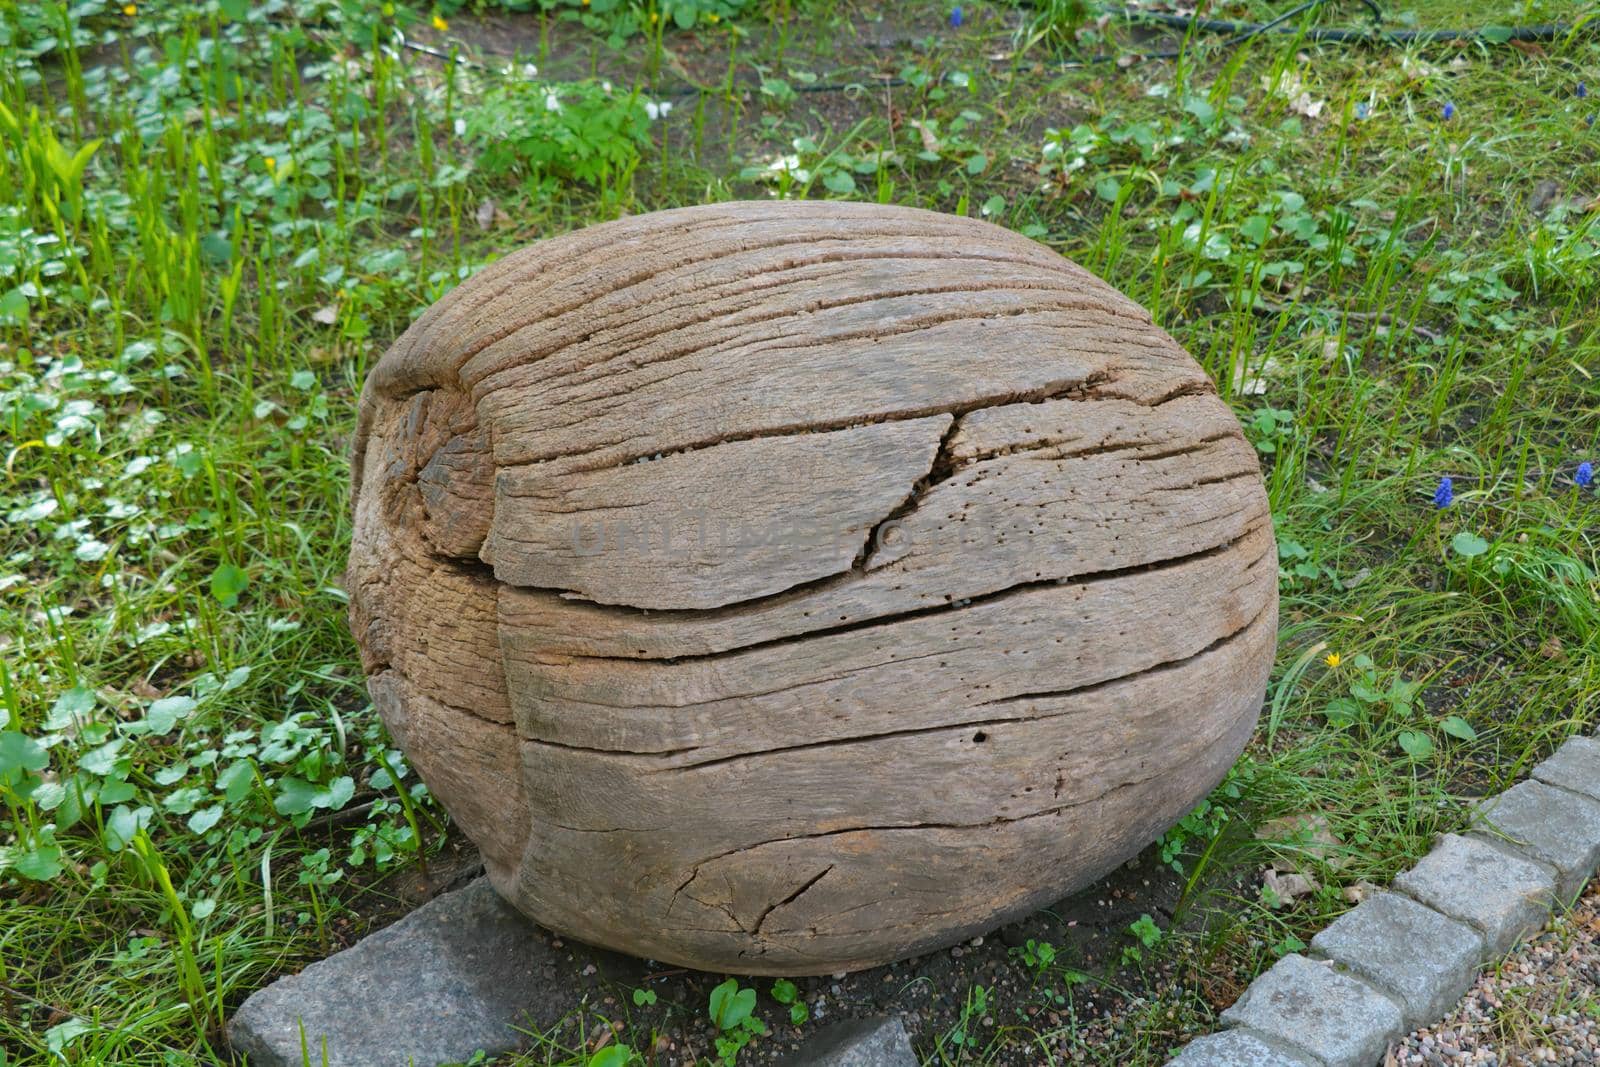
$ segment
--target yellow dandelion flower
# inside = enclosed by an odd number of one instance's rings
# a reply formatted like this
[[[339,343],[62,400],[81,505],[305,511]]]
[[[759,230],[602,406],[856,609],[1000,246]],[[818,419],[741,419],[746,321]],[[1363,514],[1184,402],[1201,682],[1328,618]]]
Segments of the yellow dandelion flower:
[[[263,160],[265,168],[270,172],[274,172],[276,167],[276,159],[272,156],[266,156]]]
[[[432,17],[431,23],[434,29],[440,32],[448,31],[449,25],[446,19],[436,13]]]
[[[1336,652],[1331,652],[1325,658],[1325,662],[1329,668],[1337,668],[1342,661],[1341,655]]]
[[[653,25],[659,21],[659,17],[657,13],[651,11],[649,18],[649,22]]]
[[[714,12],[709,12],[707,16],[708,22],[715,23],[720,21],[720,16]]]
[[[125,16],[132,17],[137,14],[137,5],[130,3],[123,6],[121,10]]]

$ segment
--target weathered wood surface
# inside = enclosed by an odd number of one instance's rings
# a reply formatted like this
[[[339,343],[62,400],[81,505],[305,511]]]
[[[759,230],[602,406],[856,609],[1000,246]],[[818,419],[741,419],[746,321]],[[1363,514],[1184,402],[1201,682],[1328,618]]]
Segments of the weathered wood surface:
[[[668,962],[751,973],[823,973],[881,963],[983,931],[1091,881],[1163,832],[1218,780],[1249,738],[1276,643],[1276,555],[1256,455],[1201,370],[1134,304],[1044,247],[986,224],[906,209],[819,203],[732,203],[631,218],[539,243],[489,267],[426,312],[380,361],[363,394],[356,452],[350,612],[377,707],[430,786],[484,851],[495,887],[534,918],[569,935]]]
[[[942,414],[925,418],[870,424],[832,431],[752,438],[602,470],[566,469],[567,464],[539,463],[504,469],[498,477],[487,553],[494,561],[496,577],[513,586],[560,587],[599,603],[654,609],[710,608],[755,599],[850,569],[878,522],[898,507],[929,472],[953,416]],[[826,524],[799,521],[825,515]]]

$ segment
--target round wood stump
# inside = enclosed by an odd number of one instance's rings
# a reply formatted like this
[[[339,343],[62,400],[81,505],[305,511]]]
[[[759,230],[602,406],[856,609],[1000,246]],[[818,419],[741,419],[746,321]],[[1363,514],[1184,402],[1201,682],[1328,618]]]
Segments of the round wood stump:
[[[974,936],[1088,884],[1161,834],[1214,786],[1244,747],[1260,706],[1275,645],[1277,556],[1256,455],[1202,370],[1135,304],[1047,248],[989,224],[912,209],[841,203],[747,201],[632,217],[538,243],[490,266],[431,307],[384,356],[365,385],[355,450],[351,617],[376,707],[424,780],[480,848],[497,890],[551,930],[639,956],[716,971],[815,975],[876,965]]]

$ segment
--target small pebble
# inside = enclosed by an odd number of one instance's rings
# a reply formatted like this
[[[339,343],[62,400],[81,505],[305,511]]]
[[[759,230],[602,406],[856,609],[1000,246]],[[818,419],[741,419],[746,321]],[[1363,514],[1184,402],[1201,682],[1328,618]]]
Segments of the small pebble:
[[[1518,948],[1500,967],[1486,971],[1448,1018],[1410,1034],[1392,1047],[1384,1064],[1394,1067],[1423,1067],[1444,1063],[1472,1064],[1476,1067],[1538,1063],[1560,1064],[1564,1067],[1590,1067],[1600,1062],[1600,881],[1595,881],[1572,912],[1555,920],[1546,930]]]

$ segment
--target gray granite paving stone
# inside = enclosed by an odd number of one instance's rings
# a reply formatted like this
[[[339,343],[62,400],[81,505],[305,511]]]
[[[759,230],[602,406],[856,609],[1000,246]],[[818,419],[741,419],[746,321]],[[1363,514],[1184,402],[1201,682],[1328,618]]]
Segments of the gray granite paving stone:
[[[877,1016],[835,1023],[819,1029],[809,1036],[801,1049],[779,1063],[778,1067],[916,1067],[919,1063],[901,1019],[897,1016]]]
[[[1555,888],[1554,872],[1544,865],[1517,858],[1485,842],[1447,833],[1427,856],[1395,879],[1395,887],[1417,900],[1453,918],[1469,923],[1484,936],[1485,961],[1503,955],[1522,937],[1543,927],[1549,916]]]
[[[1405,897],[1385,891],[1372,896],[1312,938],[1311,949],[1388,993],[1400,1005],[1406,1030],[1438,1020],[1463,996],[1476,978],[1478,965],[1485,955],[1483,937],[1468,926]]]
[[[1270,1044],[1242,1029],[1199,1037],[1187,1045],[1177,1057],[1168,1062],[1167,1067],[1323,1067],[1322,1061],[1302,1056],[1279,1045]]]
[[[1587,795],[1600,801],[1600,740],[1584,737],[1574,737],[1561,746],[1552,756],[1534,768],[1533,777],[1539,781]]]
[[[1364,982],[1335,970],[1334,965],[1288,954],[1251,984],[1239,1001],[1221,1015],[1227,1025],[1241,1026],[1313,1056],[1328,1067],[1370,1067],[1382,1057],[1390,1039],[1403,1033],[1401,1010],[1392,1000]]]
[[[563,1004],[554,979],[545,976],[545,965],[558,959],[544,932],[502,901],[484,877],[463,888],[436,898],[389,927],[250,996],[227,1026],[233,1051],[248,1055],[251,1067],[301,1067],[301,1027],[311,1064],[321,1064],[324,1041],[327,1067],[424,1067],[466,1060],[479,1048],[492,1055],[516,1049],[521,1037],[510,1028],[532,1018],[543,1023],[538,1007]]]
[[[1185,1047],[1167,1067],[1368,1067],[1384,1054],[1390,1037],[1432,1022],[1447,1014],[1477,977],[1477,965],[1505,954],[1519,939],[1544,927],[1554,901],[1574,899],[1600,867],[1600,740],[1574,737],[1534,770],[1531,779],[1481,803],[1474,813],[1474,829],[1466,836],[1444,835],[1429,855],[1394,881],[1399,893],[1379,892],[1313,938],[1311,950],[1327,962],[1289,955],[1256,980],[1221,1020],[1236,1029],[1199,1038]]]
[[[1571,902],[1583,888],[1600,861],[1600,802],[1538,781],[1524,781],[1478,806],[1474,813],[1474,835],[1495,846],[1512,848],[1517,853],[1550,865],[1557,871],[1556,892],[1560,901]]]

